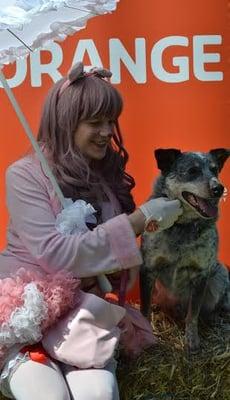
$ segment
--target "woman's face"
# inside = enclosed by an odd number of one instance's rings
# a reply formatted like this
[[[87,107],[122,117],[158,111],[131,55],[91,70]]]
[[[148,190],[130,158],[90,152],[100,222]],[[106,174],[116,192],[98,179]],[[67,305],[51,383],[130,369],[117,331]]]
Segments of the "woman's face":
[[[79,124],[77,129],[75,133],[75,144],[86,158],[90,160],[100,160],[104,158],[109,144],[114,133],[114,122],[106,119],[100,120],[94,120],[84,121]]]

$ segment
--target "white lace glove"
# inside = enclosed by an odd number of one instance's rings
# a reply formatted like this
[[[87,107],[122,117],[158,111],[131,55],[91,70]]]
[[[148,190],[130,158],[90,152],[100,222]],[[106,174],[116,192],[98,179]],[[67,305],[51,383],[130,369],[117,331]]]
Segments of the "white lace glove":
[[[149,201],[138,207],[142,212],[146,218],[145,230],[150,232],[155,231],[160,231],[168,228],[172,226],[178,218],[183,212],[180,200],[170,200],[161,196],[160,198],[156,198]]]

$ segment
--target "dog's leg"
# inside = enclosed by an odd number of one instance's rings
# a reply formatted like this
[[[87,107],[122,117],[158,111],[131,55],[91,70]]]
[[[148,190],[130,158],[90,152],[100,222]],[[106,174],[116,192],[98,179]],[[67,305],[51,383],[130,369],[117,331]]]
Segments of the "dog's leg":
[[[204,319],[210,316],[214,313],[219,314],[220,311],[229,312],[230,310],[230,273],[224,265],[218,263],[213,266],[211,275],[209,279],[206,291],[202,308],[202,315],[204,315]]]
[[[185,322],[185,337],[186,343],[188,350],[192,352],[196,352],[199,348],[200,342],[198,331],[198,321],[201,307],[203,302],[204,296],[204,292],[206,288],[206,280],[202,280],[199,285],[193,286],[191,289],[188,305],[188,309]]]
[[[230,284],[229,282],[229,286],[227,290],[226,289],[226,293],[225,296],[223,300],[223,305],[222,303],[221,308],[224,312],[229,313],[230,313]]]
[[[140,293],[141,307],[141,311],[144,316],[150,320],[151,318],[151,305],[152,299],[153,289],[155,286],[155,280],[154,275],[152,270],[150,270],[143,265],[140,269]]]
[[[223,298],[223,301],[221,307],[224,312],[229,313],[230,311],[230,271],[228,271],[228,276],[226,280],[226,287],[225,294]]]

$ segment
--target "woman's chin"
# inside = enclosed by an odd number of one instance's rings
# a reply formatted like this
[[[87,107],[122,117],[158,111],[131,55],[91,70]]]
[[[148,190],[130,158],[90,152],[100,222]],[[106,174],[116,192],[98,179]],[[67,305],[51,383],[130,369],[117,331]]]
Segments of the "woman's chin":
[[[88,159],[95,160],[101,160],[105,157],[106,153],[106,150],[102,149],[104,150],[98,150],[93,152],[89,152],[86,156]]]

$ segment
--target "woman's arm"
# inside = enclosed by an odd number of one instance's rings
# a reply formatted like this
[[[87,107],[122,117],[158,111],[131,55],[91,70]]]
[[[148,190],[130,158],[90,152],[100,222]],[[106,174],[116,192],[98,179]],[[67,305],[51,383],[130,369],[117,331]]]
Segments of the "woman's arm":
[[[93,230],[83,234],[80,233],[66,236],[59,233],[56,229],[55,224],[56,218],[53,212],[49,196],[40,176],[36,165],[29,163],[28,164],[19,162],[8,168],[6,177],[7,189],[7,203],[13,226],[24,245],[33,258],[35,262],[48,272],[56,272],[63,269],[71,271],[75,276],[82,277],[94,276],[100,273],[108,273],[115,270],[127,269],[142,262],[141,256],[136,241],[134,232],[128,217],[124,214],[118,216],[100,225]]]

